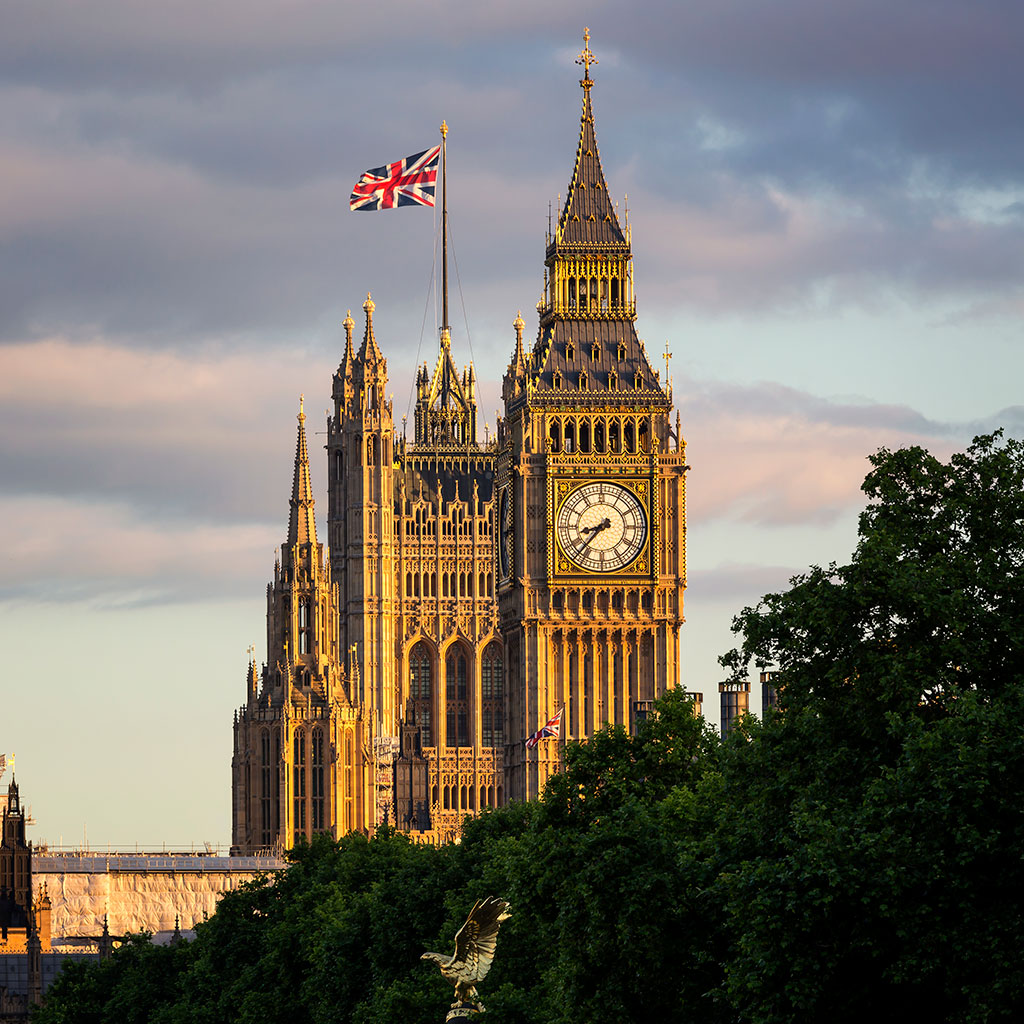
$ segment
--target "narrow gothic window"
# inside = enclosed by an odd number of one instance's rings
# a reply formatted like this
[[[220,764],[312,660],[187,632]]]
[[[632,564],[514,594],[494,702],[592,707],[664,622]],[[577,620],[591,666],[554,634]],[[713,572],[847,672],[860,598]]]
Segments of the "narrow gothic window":
[[[271,758],[271,742],[269,730],[265,729],[261,731],[261,830],[262,836],[261,841],[264,846],[269,846],[273,843],[272,834],[272,786],[273,772]]]
[[[481,664],[482,744],[486,747],[498,747],[503,745],[502,727],[503,717],[503,659],[501,646],[493,641],[485,650]]]
[[[420,641],[413,649],[410,656],[410,695],[409,722],[420,727],[421,746],[428,747],[433,745],[432,722],[433,687],[430,655],[426,645]]]
[[[298,611],[299,621],[299,654],[309,654],[311,650],[311,605],[308,598],[300,599]]]
[[[312,793],[312,830],[317,831],[324,830],[324,740],[323,731],[318,728],[313,731],[311,743]]]
[[[300,728],[295,731],[293,745],[293,825],[295,841],[306,834],[306,753],[304,731]]]
[[[450,649],[446,662],[447,741],[449,746],[469,746],[468,713],[468,661],[463,648],[456,646]]]

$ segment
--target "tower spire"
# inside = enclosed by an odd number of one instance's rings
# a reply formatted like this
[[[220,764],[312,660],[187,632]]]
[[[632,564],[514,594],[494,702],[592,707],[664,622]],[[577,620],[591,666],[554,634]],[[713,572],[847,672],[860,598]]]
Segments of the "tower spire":
[[[314,511],[314,500],[312,494],[309,460],[305,428],[305,415],[303,409],[303,396],[300,395],[300,408],[298,416],[298,433],[289,520],[287,545],[291,546],[297,544],[317,544]]]

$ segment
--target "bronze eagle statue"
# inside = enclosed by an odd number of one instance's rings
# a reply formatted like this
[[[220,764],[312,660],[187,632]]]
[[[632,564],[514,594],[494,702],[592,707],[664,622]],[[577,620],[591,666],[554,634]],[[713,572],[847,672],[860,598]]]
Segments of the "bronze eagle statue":
[[[455,951],[451,957],[431,952],[422,953],[421,959],[436,962],[443,977],[455,986],[455,1006],[478,1001],[479,997],[475,987],[487,974],[493,962],[500,923],[510,917],[508,901],[493,897],[488,897],[476,902],[455,938]]]

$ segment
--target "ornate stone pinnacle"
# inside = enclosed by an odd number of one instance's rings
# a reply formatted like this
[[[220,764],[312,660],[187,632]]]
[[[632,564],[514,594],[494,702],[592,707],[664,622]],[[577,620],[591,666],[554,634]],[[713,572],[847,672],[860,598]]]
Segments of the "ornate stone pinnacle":
[[[585,27],[584,32],[584,48],[576,59],[576,63],[584,66],[585,70],[585,75],[584,80],[580,82],[585,88],[589,88],[585,83],[592,82],[589,75],[589,66],[598,64],[598,60],[589,47],[589,38],[590,40],[589,28]]]

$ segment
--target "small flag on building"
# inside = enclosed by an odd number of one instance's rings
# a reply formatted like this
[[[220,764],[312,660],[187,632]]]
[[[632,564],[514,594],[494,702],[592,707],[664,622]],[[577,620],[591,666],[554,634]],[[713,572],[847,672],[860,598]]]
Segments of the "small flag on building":
[[[386,165],[366,171],[356,184],[350,199],[350,207],[353,211],[375,210],[414,205],[433,207],[435,203],[435,194],[441,145],[432,148]]]
[[[560,722],[564,706],[559,710],[555,716],[548,720],[546,724],[539,730],[527,738],[525,742],[527,749],[531,749],[535,747],[540,740],[549,737],[559,737],[560,733]]]

